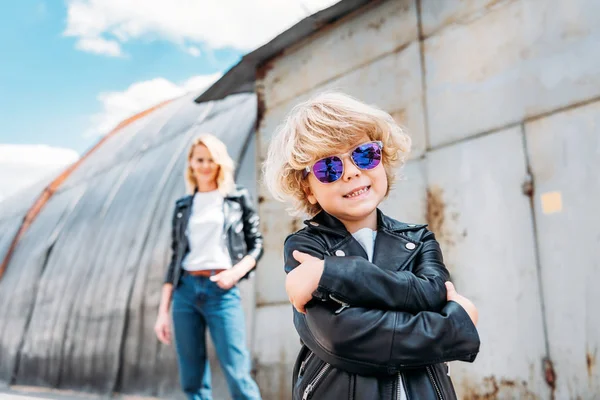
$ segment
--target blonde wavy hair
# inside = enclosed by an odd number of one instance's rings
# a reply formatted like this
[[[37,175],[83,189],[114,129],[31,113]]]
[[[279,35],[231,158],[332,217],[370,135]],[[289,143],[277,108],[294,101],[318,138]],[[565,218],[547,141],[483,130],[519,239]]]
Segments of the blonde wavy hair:
[[[382,161],[388,179],[387,196],[395,179],[395,171],[404,164],[411,147],[411,139],[387,112],[339,92],[325,92],[295,106],[277,129],[271,141],[263,168],[265,185],[276,200],[291,203],[290,215],[298,215],[305,213],[312,217],[322,209],[318,204],[313,205],[308,202],[306,194],[308,183],[303,177],[302,169],[327,156],[345,151],[349,144],[356,143],[366,134],[372,141],[383,141]]]
[[[208,134],[200,134],[192,143],[189,148],[184,175],[186,186],[187,194],[194,194],[198,187],[197,183],[190,165],[190,161],[192,157],[195,147],[199,145],[203,145],[207,147],[214,161],[219,167],[219,171],[217,177],[217,184],[219,192],[225,197],[235,189],[234,173],[235,169],[235,163],[228,153],[226,145],[214,135]]]

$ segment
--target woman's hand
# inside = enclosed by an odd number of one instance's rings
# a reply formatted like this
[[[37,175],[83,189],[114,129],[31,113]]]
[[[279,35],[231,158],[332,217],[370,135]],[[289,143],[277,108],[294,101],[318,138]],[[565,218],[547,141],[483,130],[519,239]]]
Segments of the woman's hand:
[[[224,290],[228,290],[235,286],[241,278],[238,272],[235,267],[234,268],[228,269],[210,277],[211,281],[216,283],[220,288]]]
[[[472,321],[475,326],[478,321],[478,311],[474,304],[468,299],[462,295],[458,294],[454,286],[451,282],[446,282],[447,296],[447,301],[454,301],[463,307],[468,314]]]
[[[170,318],[168,312],[161,311],[163,312],[159,312],[154,328],[154,330],[160,342],[167,345],[171,345],[171,325]]]
[[[247,255],[235,265],[231,268],[221,272],[215,275],[210,277],[211,281],[216,283],[221,289],[228,290],[235,286],[256,264],[256,260],[250,255]]]

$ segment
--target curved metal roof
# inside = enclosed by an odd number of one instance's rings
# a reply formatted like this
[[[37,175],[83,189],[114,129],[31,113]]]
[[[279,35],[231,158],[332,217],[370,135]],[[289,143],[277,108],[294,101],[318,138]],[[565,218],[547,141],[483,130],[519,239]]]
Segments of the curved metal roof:
[[[158,345],[152,329],[159,300],[163,276],[169,255],[169,228],[173,202],[184,193],[183,171],[187,149],[192,139],[200,133],[209,132],[219,136],[228,146],[229,152],[242,168],[238,181],[252,183],[255,163],[252,144],[256,115],[256,97],[252,94],[235,94],[215,102],[195,103],[198,93],[193,93],[146,112],[123,124],[80,160],[77,165],[53,185],[36,214],[30,213],[31,204],[43,197],[39,186],[1,204],[0,220],[0,260],[4,259],[23,218],[28,212],[34,217],[15,245],[0,284],[0,381],[16,384],[85,389],[107,393],[115,391],[161,394],[177,387],[177,372],[173,353]]]

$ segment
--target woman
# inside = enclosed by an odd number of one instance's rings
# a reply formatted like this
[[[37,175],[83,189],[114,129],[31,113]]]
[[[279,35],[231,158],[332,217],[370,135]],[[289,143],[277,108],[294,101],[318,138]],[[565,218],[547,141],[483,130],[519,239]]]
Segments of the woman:
[[[259,231],[259,220],[247,190],[234,184],[234,164],[223,142],[211,135],[205,134],[194,140],[189,150],[185,174],[186,185],[189,195],[176,201],[172,227],[172,257],[165,279],[155,330],[159,340],[168,345],[171,341],[169,310],[171,302],[175,344],[182,387],[189,399],[200,400],[212,399],[210,373],[206,350],[205,330],[209,330],[231,394],[233,399],[260,399],[259,389],[250,376],[250,357],[246,347],[244,314],[241,306],[239,289],[236,285],[240,280],[247,277],[262,254],[262,237]]]

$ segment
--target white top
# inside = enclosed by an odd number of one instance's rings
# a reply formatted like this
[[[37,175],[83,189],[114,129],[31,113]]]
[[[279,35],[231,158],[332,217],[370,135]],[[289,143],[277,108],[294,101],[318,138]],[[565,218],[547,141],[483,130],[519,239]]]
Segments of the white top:
[[[359,230],[352,234],[352,235],[361,245],[364,249],[367,254],[369,262],[372,262],[374,248],[375,238],[376,240],[377,231],[373,231],[372,229],[366,227]]]
[[[226,239],[224,229],[223,197],[221,193],[216,190],[208,192],[198,192],[194,195],[192,209],[186,232],[190,246],[190,251],[183,260],[182,265],[183,269],[190,271],[208,270],[215,269],[228,269],[232,267],[231,260],[228,249],[226,245]]]
[[[352,235],[361,245],[364,249],[367,255],[369,262],[372,262],[375,242],[377,234],[377,232],[369,228],[363,228],[352,234]],[[407,400],[406,394],[403,382],[400,378],[398,382],[399,386],[399,394],[398,400]]]

